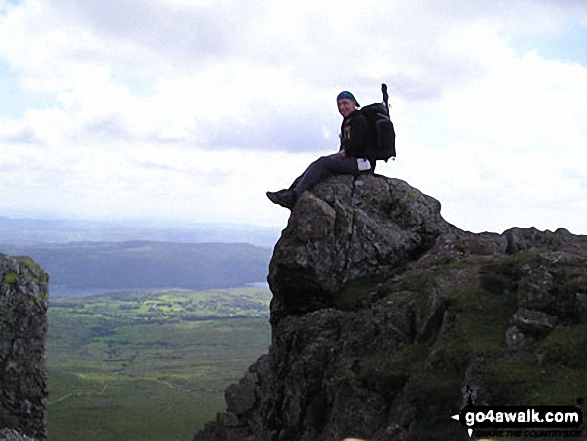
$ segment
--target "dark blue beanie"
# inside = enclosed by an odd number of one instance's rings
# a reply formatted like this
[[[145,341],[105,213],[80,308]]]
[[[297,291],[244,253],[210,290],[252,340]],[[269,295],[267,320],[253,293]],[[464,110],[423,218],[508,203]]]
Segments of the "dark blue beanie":
[[[337,97],[337,101],[344,99],[348,99],[353,101],[356,103],[357,107],[360,107],[359,103],[357,101],[352,93],[348,91],[342,91]]]

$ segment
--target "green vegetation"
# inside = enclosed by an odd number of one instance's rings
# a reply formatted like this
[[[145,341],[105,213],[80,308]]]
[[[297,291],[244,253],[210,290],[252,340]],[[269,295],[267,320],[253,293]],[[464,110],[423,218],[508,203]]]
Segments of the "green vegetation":
[[[78,298],[51,298],[51,312],[53,317],[60,317],[62,313],[67,317],[76,317],[80,319],[87,317],[106,319],[115,319],[119,322],[126,321],[133,324],[156,321],[168,322],[176,320],[199,320],[208,318],[245,317],[268,317],[268,306],[271,296],[270,292],[266,288],[250,287],[250,288],[215,290],[197,292],[185,291],[123,292],[97,296]]]
[[[584,355],[587,350],[587,323],[571,326],[558,326],[543,340],[539,343],[533,352],[510,360],[501,361],[492,365],[493,377],[501,387],[500,391],[503,395],[519,402],[538,404],[573,404],[574,399],[587,397],[587,385],[585,381],[587,362]]]
[[[393,354],[379,353],[366,356],[360,361],[359,368],[359,378],[366,386],[374,391],[385,393],[387,395],[391,395],[400,391],[409,378],[413,374],[415,367],[421,366],[426,359],[428,348],[422,344],[405,345],[399,352]]]
[[[10,285],[16,283],[18,277],[16,273],[10,272],[5,275],[4,280],[5,283]]]
[[[535,253],[529,252],[496,265],[481,261],[470,261],[440,266],[427,273],[418,273],[402,282],[394,299],[396,305],[411,303],[417,306],[418,298],[431,289],[450,289],[448,305],[438,337],[433,343],[419,342],[405,346],[393,354],[376,353],[366,356],[358,362],[356,369],[360,382],[372,390],[392,395],[403,389],[405,399],[412,402],[422,420],[419,430],[422,435],[434,434],[440,439],[452,439],[458,437],[462,427],[445,425],[446,416],[460,409],[463,383],[467,369],[473,362],[477,362],[479,377],[490,390],[492,404],[531,405],[572,405],[580,398],[587,397],[587,385],[585,378],[587,363],[584,355],[587,350],[587,324],[561,324],[526,353],[513,353],[506,347],[505,340],[506,330],[511,326],[510,319],[517,308],[516,272],[528,259],[536,259]],[[562,293],[566,291],[573,293],[587,291],[583,273],[561,275],[554,288]],[[449,272],[459,272],[448,280],[461,280],[457,286],[443,286],[444,276]],[[365,285],[363,297],[372,291],[374,287]],[[362,297],[353,291],[359,287],[348,287],[354,298]],[[454,430],[455,434],[438,432],[440,428]],[[448,409],[446,403],[454,403],[454,409]]]
[[[238,289],[196,292],[121,293],[83,298],[52,298],[49,310],[49,331],[47,341],[47,361],[49,388],[48,421],[49,439],[62,441],[95,440],[164,441],[189,440],[203,424],[214,419],[216,412],[224,410],[224,389],[239,378],[260,355],[267,352],[270,336],[268,317],[269,290],[261,288]]]

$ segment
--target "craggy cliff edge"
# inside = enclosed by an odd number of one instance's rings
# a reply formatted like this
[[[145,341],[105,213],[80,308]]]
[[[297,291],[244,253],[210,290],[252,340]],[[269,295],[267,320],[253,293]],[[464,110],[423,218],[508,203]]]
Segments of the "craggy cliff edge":
[[[0,426],[2,437],[6,433],[18,433],[40,440],[47,439],[46,421],[47,381],[44,362],[45,350],[45,336],[47,331],[48,275],[29,258],[23,257],[13,258],[0,254]]]
[[[299,199],[273,252],[268,279],[273,295],[271,308],[272,342],[268,354],[261,356],[240,381],[226,388],[227,409],[195,436],[193,441],[338,441],[350,437],[385,441],[469,440],[463,425],[451,419],[470,399],[476,404],[576,404],[587,397],[587,236],[576,236],[561,228],[555,232],[513,228],[502,233],[472,234],[448,224],[440,214],[440,203],[402,181],[378,176],[337,176],[322,183]]]

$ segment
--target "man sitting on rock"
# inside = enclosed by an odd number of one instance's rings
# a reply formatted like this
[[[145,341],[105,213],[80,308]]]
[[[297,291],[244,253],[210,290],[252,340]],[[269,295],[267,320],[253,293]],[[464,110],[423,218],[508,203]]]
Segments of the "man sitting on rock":
[[[274,203],[292,209],[300,195],[330,175],[339,174],[348,174],[356,176],[363,172],[373,172],[375,165],[375,160],[369,160],[369,148],[373,142],[367,119],[361,113],[356,111],[360,107],[353,94],[347,91],[342,91],[337,98],[338,111],[343,117],[340,136],[341,142],[339,152],[327,156],[323,156],[311,163],[304,173],[295,180],[289,189],[266,193],[267,197]]]

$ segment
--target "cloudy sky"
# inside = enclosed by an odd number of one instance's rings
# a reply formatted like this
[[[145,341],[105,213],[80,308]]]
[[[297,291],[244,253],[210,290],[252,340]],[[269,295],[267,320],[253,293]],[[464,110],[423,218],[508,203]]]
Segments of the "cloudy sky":
[[[181,0],[0,0],[0,216],[119,220],[180,225],[187,223],[229,223],[284,226],[290,212],[267,201],[264,191],[285,188],[315,157],[337,151],[340,120],[334,97],[342,90],[351,90],[362,105],[380,100],[380,83],[388,83],[397,138],[398,160],[377,166],[381,174],[402,179],[442,202],[442,215],[453,224],[472,231],[500,231],[515,226],[554,230],[562,226],[577,234],[587,234],[587,50],[587,3],[583,0],[457,0],[363,1]]]

